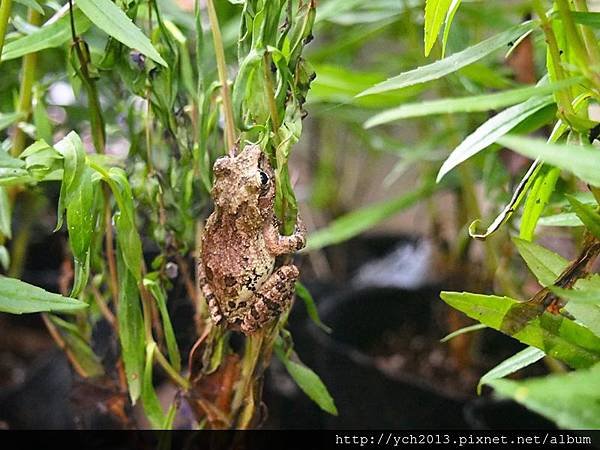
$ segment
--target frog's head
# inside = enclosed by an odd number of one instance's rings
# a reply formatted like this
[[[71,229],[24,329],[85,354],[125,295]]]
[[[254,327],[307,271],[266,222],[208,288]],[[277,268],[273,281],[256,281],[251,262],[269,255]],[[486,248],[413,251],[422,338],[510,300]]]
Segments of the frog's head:
[[[266,157],[258,145],[248,145],[235,157],[225,156],[218,159],[215,163],[213,169],[214,176],[213,197],[217,206],[225,213],[236,214],[241,207],[245,207],[245,214],[265,215],[263,213],[272,214],[273,200],[275,195],[273,175],[273,171]]]

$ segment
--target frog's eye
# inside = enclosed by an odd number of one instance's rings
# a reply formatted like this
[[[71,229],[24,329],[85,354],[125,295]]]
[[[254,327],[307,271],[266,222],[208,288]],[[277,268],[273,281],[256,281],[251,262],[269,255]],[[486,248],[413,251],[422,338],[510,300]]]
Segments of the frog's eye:
[[[261,183],[261,188],[264,189],[269,185],[270,178],[269,177],[267,173],[261,170],[259,170],[260,179]]]

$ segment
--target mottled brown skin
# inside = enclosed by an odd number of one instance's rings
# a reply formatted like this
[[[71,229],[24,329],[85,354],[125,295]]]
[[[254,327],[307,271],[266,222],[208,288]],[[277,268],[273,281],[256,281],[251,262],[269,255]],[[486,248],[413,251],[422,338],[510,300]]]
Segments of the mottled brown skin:
[[[242,330],[246,335],[254,332],[282,313],[290,305],[299,271],[295,265],[284,265],[274,270],[276,257],[300,250],[305,244],[305,231],[299,217],[295,233],[289,236],[280,236],[274,212],[275,189],[272,170],[267,159],[257,145],[249,145],[236,157],[221,157],[215,162],[214,169],[215,180],[212,194],[216,208],[207,221],[203,236],[201,253],[198,268],[198,281],[203,294],[207,301],[212,319],[217,325],[224,321],[232,328]]]

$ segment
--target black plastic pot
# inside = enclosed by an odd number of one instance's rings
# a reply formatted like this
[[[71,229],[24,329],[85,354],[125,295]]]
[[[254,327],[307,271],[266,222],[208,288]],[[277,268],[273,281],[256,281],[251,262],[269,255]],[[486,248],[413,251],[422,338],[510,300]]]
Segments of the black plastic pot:
[[[534,412],[511,400],[499,400],[491,398],[478,398],[466,404],[464,412],[465,418],[470,428],[481,430],[534,429],[551,430],[556,429],[556,425]]]
[[[368,428],[417,429],[462,428],[467,425],[463,418],[464,399],[454,397],[428,381],[408,374],[395,374],[393,378],[381,371],[375,364],[375,358],[367,352],[375,345],[384,333],[396,330],[403,324],[408,324],[417,334],[431,328],[433,320],[432,300],[437,298],[437,290],[426,289],[411,291],[388,288],[365,288],[346,292],[323,300],[320,309],[321,319],[334,330],[328,335],[310,325],[309,334],[312,339],[312,365],[327,386],[337,405],[339,416],[323,415],[323,426],[334,428]]]

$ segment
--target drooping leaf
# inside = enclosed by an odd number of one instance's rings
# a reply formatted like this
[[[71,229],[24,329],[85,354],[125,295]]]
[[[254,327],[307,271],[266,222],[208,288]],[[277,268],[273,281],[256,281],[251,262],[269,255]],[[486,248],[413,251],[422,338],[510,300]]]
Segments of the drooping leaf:
[[[568,200],[573,208],[575,213],[591,233],[596,237],[600,239],[600,215],[594,208],[579,201],[573,196],[566,194],[565,196]]]
[[[429,56],[431,50],[436,41],[445,18],[449,9],[452,0],[426,0],[425,10],[424,31],[424,53],[426,57]]]
[[[112,167],[109,172],[111,182],[110,185],[119,209],[114,218],[117,241],[125,263],[132,275],[139,284],[142,280],[142,272],[141,272],[143,257],[141,239],[135,224],[135,210],[131,188],[124,171],[120,168]]]
[[[278,338],[274,348],[275,354],[285,367],[290,375],[304,393],[322,409],[330,414],[334,415],[338,414],[334,401],[327,389],[319,377],[309,368],[302,363],[292,349],[285,350],[282,340]]]
[[[2,50],[2,61],[5,61],[18,58],[30,53],[38,52],[45,49],[58,47],[66,43],[72,39],[69,14],[67,14],[56,21],[48,25],[44,25],[32,33],[21,37],[7,43]],[[75,25],[77,32],[81,34],[87,31],[92,24],[89,20],[79,9],[74,10]]]
[[[547,355],[560,360],[574,368],[585,368],[593,365],[600,361],[600,338],[586,328],[561,315],[555,315],[544,311],[525,323],[519,323],[516,331],[511,335],[522,342],[543,350]],[[450,306],[461,311],[470,317],[495,329],[501,331],[507,328],[506,318],[509,312],[523,303],[508,297],[454,292],[443,292],[439,295]]]
[[[530,21],[515,26],[501,33],[443,59],[430,64],[401,74],[376,85],[357,95],[361,96],[374,94],[402,88],[441,78],[485,57],[495,51],[506,46],[510,42],[517,38],[525,32],[534,28],[537,23]]]
[[[534,347],[528,347],[500,363],[481,377],[477,387],[477,392],[480,396],[482,386],[490,383],[493,381],[507,376],[542,359],[545,355],[544,351]]]
[[[148,277],[143,280],[144,285],[156,300],[161,317],[165,339],[169,356],[169,360],[174,369],[178,372],[181,370],[181,357],[176,340],[174,331],[166,304],[166,294],[164,290],[157,281],[156,281]]]
[[[535,243],[514,237],[513,241],[519,252],[532,272],[538,280],[541,285],[545,287],[553,284],[559,275],[565,270],[569,263],[565,258]]]
[[[489,383],[499,395],[511,398],[532,410],[554,421],[560,428],[585,429],[600,429],[600,389],[598,389],[598,381],[600,377],[600,363],[586,370],[580,370],[563,374],[556,374],[520,381],[501,379],[494,380]]]
[[[153,383],[153,370],[154,352],[156,348],[156,343],[151,342],[147,344],[143,377],[142,396],[142,402],[146,416],[154,428],[160,429],[166,421],[166,417],[155,390]]]
[[[352,212],[334,220],[326,227],[316,231],[309,235],[307,243],[306,251],[313,250],[339,243],[356,236],[388,218],[411,206],[432,193],[434,189],[431,183],[426,183],[425,185],[415,190],[394,199],[374,204]]]
[[[600,173],[597,169],[600,165],[600,153],[597,148],[590,146],[580,146],[568,144],[551,144],[539,139],[516,136],[503,136],[498,142],[503,145],[525,156],[532,158],[541,158],[545,163],[550,164],[573,173],[584,181],[595,186],[600,186]]]
[[[92,378],[104,374],[104,369],[99,358],[92,349],[88,341],[84,338],[75,324],[66,321],[54,315],[47,315],[51,322],[57,327],[66,346],[66,350],[71,353],[71,357],[75,359],[77,365],[84,376]]]
[[[315,324],[320,328],[327,333],[331,333],[331,328],[330,328],[322,322],[319,316],[317,307],[315,302],[311,294],[307,288],[300,282],[296,282],[295,289],[296,293],[303,301],[305,305],[308,315]]]
[[[462,141],[452,152],[441,167],[437,177],[438,182],[451,170],[463,162],[491,145],[526,119],[542,109],[548,105],[552,104],[554,100],[551,96],[545,96],[541,97],[534,97],[524,102],[511,107],[499,113],[488,120]]]
[[[122,252],[117,252],[117,256],[119,279],[119,300],[116,311],[119,330],[119,336],[121,347],[121,352],[126,374],[130,398],[134,405],[142,393],[142,380],[144,368],[144,354],[145,350],[144,327],[138,287],[135,279],[122,260]]]
[[[487,328],[487,325],[483,324],[474,324],[474,325],[463,327],[450,333],[441,339],[440,342],[443,343],[448,341],[460,335]]]
[[[10,313],[17,314],[41,312],[54,312],[73,313],[80,310],[85,309],[88,305],[84,302],[71,298],[62,296],[13,278],[3,277],[0,276],[0,311]]]
[[[369,128],[401,119],[426,116],[437,114],[449,114],[453,113],[487,111],[513,105],[527,100],[532,97],[546,95],[557,90],[567,87],[576,83],[579,79],[573,79],[560,82],[527,87],[523,87],[497,93],[488,94],[457,98],[449,98],[404,104],[398,107],[384,111],[370,118],[365,124],[365,128]]]
[[[109,35],[125,45],[140,52],[163,66],[167,67],[167,63],[160,55],[149,40],[143,33],[116,4],[109,0],[78,0],[77,5],[93,24]]]

